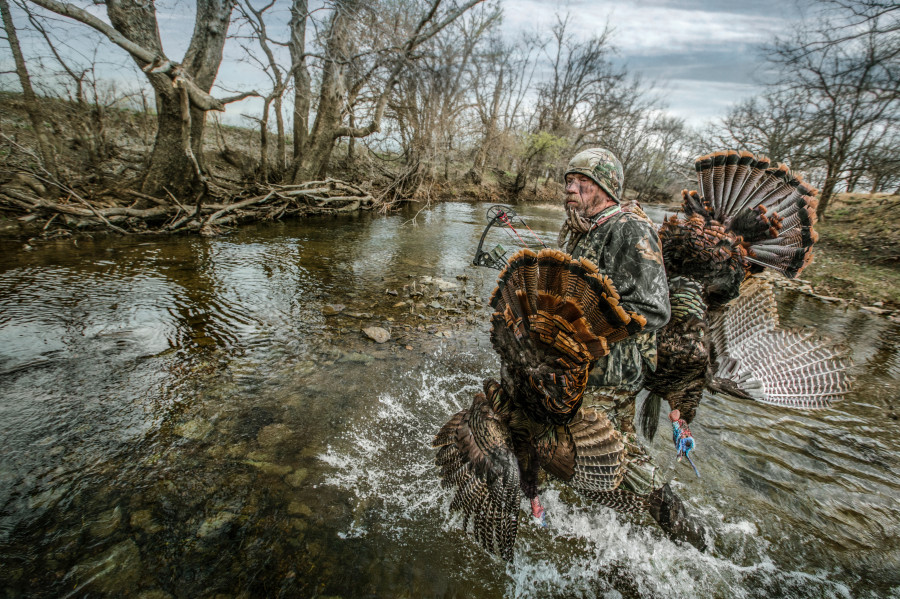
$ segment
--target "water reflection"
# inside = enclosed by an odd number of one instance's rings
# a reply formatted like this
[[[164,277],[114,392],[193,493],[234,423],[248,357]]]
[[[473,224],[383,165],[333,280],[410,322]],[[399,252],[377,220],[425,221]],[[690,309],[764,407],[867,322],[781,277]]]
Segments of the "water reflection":
[[[552,528],[524,527],[514,562],[508,566],[485,555],[448,516],[432,463],[431,434],[498,369],[488,341],[486,301],[497,273],[468,266],[484,225],[486,205],[449,203],[421,212],[261,225],[219,239],[102,239],[52,243],[27,253],[7,244],[0,254],[0,584],[6,595],[129,594],[292,596],[601,596],[613,590],[624,596],[882,596],[897,592],[900,557],[898,427],[894,402],[900,388],[899,327],[875,316],[788,293],[779,296],[783,326],[812,327],[848,345],[860,378],[851,400],[825,412],[805,413],[708,396],[693,427],[703,479],[680,471],[674,483],[713,530],[715,551],[707,555],[665,541],[657,530],[584,503],[552,484],[546,493]],[[553,241],[563,213],[557,206],[522,209],[536,234]],[[426,275],[458,288],[409,299],[410,286]],[[377,346],[360,334],[368,325],[390,329],[394,341]],[[485,243],[514,247],[513,232],[498,227]],[[663,462],[671,463],[671,444],[661,434],[652,446]],[[328,303],[347,306],[336,316],[323,315]]]

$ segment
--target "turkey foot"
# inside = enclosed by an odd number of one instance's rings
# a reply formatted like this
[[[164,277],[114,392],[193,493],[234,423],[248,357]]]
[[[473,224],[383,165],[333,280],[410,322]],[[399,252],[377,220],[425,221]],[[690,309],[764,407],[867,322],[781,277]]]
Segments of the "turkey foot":
[[[535,519],[535,523],[542,527],[546,527],[547,523],[545,517],[545,509],[541,504],[538,497],[536,495],[531,501],[532,514]]]

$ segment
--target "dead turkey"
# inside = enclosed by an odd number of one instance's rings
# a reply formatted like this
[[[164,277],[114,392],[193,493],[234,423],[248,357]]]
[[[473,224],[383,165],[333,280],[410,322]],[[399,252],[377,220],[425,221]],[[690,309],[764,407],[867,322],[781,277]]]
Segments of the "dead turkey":
[[[793,279],[810,263],[817,235],[814,229],[817,191],[784,165],[772,166],[767,158],[733,150],[718,152],[700,158],[694,163],[701,191],[683,191],[682,216],[675,215],[662,224],[660,237],[669,284],[672,320],[658,332],[658,362],[656,371],[648,374],[644,387],[650,391],[640,416],[644,435],[653,438],[661,398],[688,423],[692,422],[705,388],[782,406],[811,409],[825,407],[851,390],[850,361],[814,334],[779,329],[772,285],[753,276],[768,268]]]
[[[493,308],[491,342],[501,358],[501,380],[485,380],[484,392],[476,395],[470,407],[454,415],[440,430],[433,443],[443,485],[453,490],[451,509],[460,512],[482,546],[510,560],[518,526],[520,493],[530,500],[534,517],[542,518],[544,512],[537,495],[540,471],[551,474],[589,497],[615,491],[628,471],[629,455],[622,436],[603,413],[581,405],[591,366],[609,351],[610,345],[641,331],[646,322],[642,315],[622,309],[612,279],[599,273],[597,267],[587,260],[574,260],[562,252],[546,249],[537,254],[525,249],[513,256],[501,274],[490,302]]]

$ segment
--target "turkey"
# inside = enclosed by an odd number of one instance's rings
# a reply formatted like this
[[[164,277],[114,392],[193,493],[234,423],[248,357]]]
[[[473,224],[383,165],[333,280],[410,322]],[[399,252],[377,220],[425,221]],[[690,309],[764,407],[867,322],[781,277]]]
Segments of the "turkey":
[[[642,315],[622,309],[613,281],[588,260],[573,260],[568,254],[548,248],[537,253],[526,249],[515,254],[502,272],[489,304],[493,307],[491,342],[501,358],[500,380],[485,380],[483,392],[476,394],[470,407],[455,414],[440,430],[433,442],[443,487],[454,490],[450,510],[462,512],[466,531],[470,525],[479,543],[489,551],[511,559],[519,521],[520,492],[531,502],[532,515],[542,521],[544,511],[537,494],[542,471],[563,481],[582,494],[610,505],[621,500],[623,509],[645,509],[649,507],[618,492],[618,487],[631,472],[631,455],[624,438],[603,412],[582,405],[590,368],[609,351],[610,345],[641,331],[646,322]]]
[[[682,217],[671,216],[659,231],[669,285],[672,319],[658,334],[658,365],[644,382],[649,392],[640,416],[642,430],[647,438],[654,437],[661,400],[665,398],[670,408],[686,426],[693,419],[705,388],[781,406],[809,409],[824,408],[851,390],[850,362],[816,335],[780,329],[772,284],[755,276],[767,267],[793,279],[810,263],[817,235],[814,229],[817,191],[783,165],[771,166],[767,158],[733,150],[717,152],[697,159],[695,166],[701,191],[683,191]]]

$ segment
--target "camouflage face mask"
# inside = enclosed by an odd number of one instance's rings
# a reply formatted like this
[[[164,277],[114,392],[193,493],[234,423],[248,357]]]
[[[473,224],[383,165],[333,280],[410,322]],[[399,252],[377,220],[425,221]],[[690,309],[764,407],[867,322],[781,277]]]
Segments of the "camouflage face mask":
[[[614,202],[621,203],[624,177],[622,165],[611,151],[600,148],[591,148],[578,153],[570,161],[564,176],[574,173],[578,173],[588,177],[600,186],[610,197]]]

